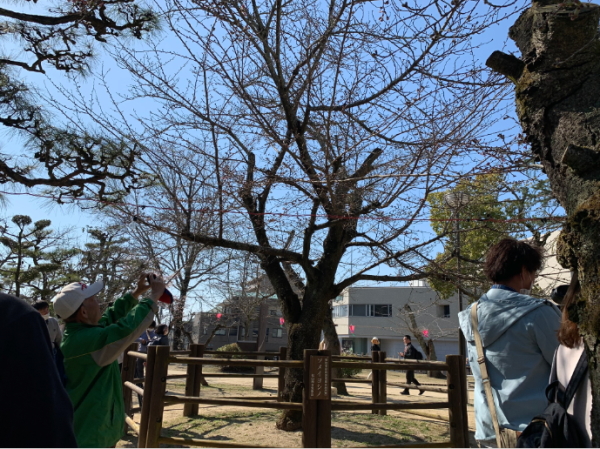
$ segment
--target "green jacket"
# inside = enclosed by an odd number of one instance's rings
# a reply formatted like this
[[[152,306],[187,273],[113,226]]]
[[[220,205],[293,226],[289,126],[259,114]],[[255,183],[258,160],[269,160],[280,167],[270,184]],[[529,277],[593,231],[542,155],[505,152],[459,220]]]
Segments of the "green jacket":
[[[98,325],[94,326],[80,323],[66,323],[61,349],[63,353],[67,380],[66,388],[74,408],[74,428],[77,441],[79,447],[113,447],[123,435],[125,415],[120,374],[117,359],[122,352],[150,325],[157,309],[152,299],[143,299],[138,302],[131,294],[126,294],[105,311]]]

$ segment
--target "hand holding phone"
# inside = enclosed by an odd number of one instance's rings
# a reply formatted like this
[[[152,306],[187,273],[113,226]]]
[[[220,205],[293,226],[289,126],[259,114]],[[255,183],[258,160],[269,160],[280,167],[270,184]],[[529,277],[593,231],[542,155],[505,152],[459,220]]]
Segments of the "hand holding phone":
[[[157,276],[156,274],[152,273],[153,274],[148,274],[147,279],[151,287],[152,291],[152,297],[158,299],[158,301],[168,304],[173,304],[173,296],[170,292],[165,286],[164,281],[161,276]]]

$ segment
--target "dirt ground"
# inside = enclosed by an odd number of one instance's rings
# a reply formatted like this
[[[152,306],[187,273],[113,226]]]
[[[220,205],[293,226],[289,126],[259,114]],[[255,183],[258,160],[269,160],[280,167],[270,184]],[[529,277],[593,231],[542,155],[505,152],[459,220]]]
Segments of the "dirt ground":
[[[165,406],[162,436],[210,439],[220,442],[244,444],[248,446],[301,447],[302,431],[290,432],[279,431],[275,427],[275,422],[280,412],[267,409],[227,406],[199,405],[199,416],[188,418],[183,416],[183,405]],[[411,441],[424,443],[449,441],[447,410],[417,410],[413,412],[389,411],[387,416],[374,415],[369,412],[333,412],[332,417],[332,447],[354,447],[380,445],[395,445]],[[249,397],[277,397],[277,379],[264,379],[263,390],[252,390],[252,380],[235,378],[207,378],[210,387],[202,387],[201,396],[206,398]],[[412,390],[410,395],[400,395],[401,388],[388,385],[388,402],[417,402],[442,401],[448,398],[444,393],[427,392],[419,396],[416,390]],[[371,384],[346,383],[350,396],[339,396],[334,399],[369,402],[371,397]],[[186,379],[175,379],[168,382],[167,391],[174,393],[183,393]],[[470,445],[477,448],[474,438],[474,420],[473,407],[468,405]],[[417,374],[417,378],[422,384],[445,386],[445,380],[431,378],[423,374]],[[130,433],[116,446],[121,448],[137,447],[137,438]],[[401,372],[388,371],[388,382],[404,382],[405,374]],[[185,365],[172,365],[168,374],[185,374]],[[205,367],[205,373],[219,373],[215,367]],[[369,371],[364,371],[355,378],[364,379]],[[139,423],[141,417],[137,413],[133,419]],[[138,403],[134,393],[134,407]]]

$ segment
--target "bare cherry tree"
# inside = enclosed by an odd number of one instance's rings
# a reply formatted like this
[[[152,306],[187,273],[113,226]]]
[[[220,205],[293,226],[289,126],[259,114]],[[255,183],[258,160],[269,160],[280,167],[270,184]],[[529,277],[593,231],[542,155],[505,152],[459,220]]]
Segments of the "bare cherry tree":
[[[304,349],[317,347],[330,300],[358,281],[406,281],[425,277],[434,244],[444,236],[432,235],[420,221],[427,218],[427,195],[454,185],[461,176],[477,174],[503,147],[486,140],[505,93],[496,76],[478,67],[473,58],[474,39],[501,16],[481,2],[434,1],[384,2],[380,5],[358,0],[311,1],[307,2],[170,0],[162,4],[168,38],[154,41],[145,53],[119,46],[113,53],[119,65],[131,74],[134,85],[122,104],[113,94],[115,115],[100,115],[92,103],[73,95],[74,108],[87,114],[106,130],[133,139],[146,149],[156,140],[182,143],[199,158],[192,164],[203,169],[204,186],[216,200],[211,228],[197,228],[186,223],[165,224],[155,220],[149,208],[138,212],[139,222],[196,244],[248,252],[257,256],[282,305],[288,332],[288,357],[301,360]],[[287,370],[285,397],[291,401],[301,401],[303,384],[301,370]],[[285,411],[277,427],[290,430],[300,427],[300,413]],[[138,109],[132,115],[130,104],[152,101],[155,107]]]
[[[191,232],[211,232],[215,225],[214,214],[205,212],[214,208],[214,196],[211,190],[206,188],[202,168],[194,163],[195,157],[182,146],[176,146],[176,152],[169,146],[156,146],[146,154],[151,163],[140,164],[140,168],[148,182],[149,186],[131,196],[131,203],[113,205],[104,212],[130,224],[126,228],[131,240],[139,255],[147,260],[149,267],[163,273],[168,280],[175,299],[168,307],[174,349],[181,349],[186,332],[185,325],[193,312],[201,308],[202,289],[225,275],[230,255],[228,251],[222,251],[192,242],[177,233],[157,232],[156,226],[178,230],[187,229]],[[138,218],[142,216],[151,218],[153,226],[147,227],[144,220]]]

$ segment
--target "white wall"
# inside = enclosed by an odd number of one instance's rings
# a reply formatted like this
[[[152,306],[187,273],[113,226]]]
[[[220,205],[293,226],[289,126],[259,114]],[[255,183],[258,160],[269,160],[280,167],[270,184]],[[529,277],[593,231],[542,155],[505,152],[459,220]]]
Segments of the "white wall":
[[[545,246],[545,255],[544,264],[536,282],[537,287],[543,290],[544,293],[548,298],[552,290],[552,289],[562,284],[569,284],[571,279],[570,271],[563,268],[558,262],[556,256],[556,244],[560,231],[555,231],[550,236]]]
[[[389,338],[401,340],[403,335],[410,333],[405,321],[406,315],[404,305],[409,303],[414,313],[418,324],[421,329],[428,329],[432,338],[458,339],[458,299],[455,295],[447,300],[441,300],[433,289],[426,287],[351,287],[344,291],[341,301],[333,301],[333,306],[356,304],[392,304],[393,314],[389,317],[360,317],[356,316],[342,317],[334,317],[334,322],[337,326],[338,336],[363,337],[370,339],[375,336],[383,340]],[[450,318],[438,317],[438,308],[442,305],[450,305]],[[354,335],[350,335],[348,325],[355,325]],[[465,299],[463,306],[467,304]]]

